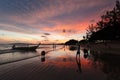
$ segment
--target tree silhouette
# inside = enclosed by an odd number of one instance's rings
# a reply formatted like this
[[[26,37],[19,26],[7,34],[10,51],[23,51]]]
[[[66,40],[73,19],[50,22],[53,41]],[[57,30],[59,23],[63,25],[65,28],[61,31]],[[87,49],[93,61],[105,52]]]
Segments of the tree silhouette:
[[[92,34],[94,34],[96,31],[96,29],[94,25],[92,24],[90,25],[89,26],[87,30],[87,31],[86,35],[87,34],[86,38],[90,38]]]
[[[65,41],[65,45],[75,45],[79,42],[76,40],[72,39],[66,42]]]
[[[112,9],[114,10],[108,11],[103,15],[101,16],[101,20],[100,21],[95,24],[97,25],[93,25],[93,24],[88,27],[86,35],[87,40],[120,40],[120,1],[118,0],[116,0],[116,4],[114,8]]]

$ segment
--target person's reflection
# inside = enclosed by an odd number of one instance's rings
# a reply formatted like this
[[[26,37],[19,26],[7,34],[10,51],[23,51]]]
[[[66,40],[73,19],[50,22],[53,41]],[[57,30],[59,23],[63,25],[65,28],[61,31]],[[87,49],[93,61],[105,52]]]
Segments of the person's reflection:
[[[41,62],[45,62],[45,51],[42,51],[41,54]]]
[[[53,43],[53,52],[56,48],[56,44]]]
[[[82,72],[81,68],[80,55],[80,45],[78,45],[78,49],[76,55],[76,61],[78,68],[77,72],[81,73]]]
[[[64,45],[63,47],[65,52],[65,50],[66,46]]]
[[[78,67],[77,72],[81,73],[82,72],[81,68],[80,55],[81,54],[76,54],[76,62]]]

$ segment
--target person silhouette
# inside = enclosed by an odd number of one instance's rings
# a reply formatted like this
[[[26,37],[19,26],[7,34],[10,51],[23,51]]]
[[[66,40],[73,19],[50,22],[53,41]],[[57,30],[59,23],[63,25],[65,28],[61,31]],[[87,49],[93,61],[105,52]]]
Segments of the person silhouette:
[[[88,50],[87,49],[83,49],[84,54],[84,58],[87,58],[88,56]]]
[[[43,56],[45,56],[45,51],[42,51],[41,54]]]
[[[80,58],[80,45],[78,45],[77,53],[76,57],[78,54]]]
[[[12,47],[13,50],[15,47],[15,43]]]
[[[84,53],[88,53],[88,50],[87,49],[83,49]]]

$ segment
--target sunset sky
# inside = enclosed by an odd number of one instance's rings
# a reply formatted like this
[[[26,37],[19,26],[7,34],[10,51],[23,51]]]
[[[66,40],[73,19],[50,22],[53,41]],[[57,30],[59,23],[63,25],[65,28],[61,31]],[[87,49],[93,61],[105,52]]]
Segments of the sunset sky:
[[[106,12],[107,10],[111,10],[114,6],[115,4],[115,0],[0,0],[0,43],[24,42],[31,43],[40,43],[38,42],[45,43],[55,43],[64,42],[70,39],[74,39],[81,40],[85,34],[86,32],[86,28],[91,24],[93,24],[99,21],[100,20],[100,16]]]

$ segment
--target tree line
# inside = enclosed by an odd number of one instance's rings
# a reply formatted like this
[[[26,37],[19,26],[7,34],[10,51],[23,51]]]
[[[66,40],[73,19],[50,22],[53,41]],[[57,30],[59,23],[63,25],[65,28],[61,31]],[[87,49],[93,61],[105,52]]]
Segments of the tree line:
[[[66,42],[65,41],[65,45],[75,45],[79,43],[87,43],[89,40],[89,42],[93,42],[99,40],[106,41],[110,40],[108,41],[116,40],[120,40],[120,1],[118,0],[116,0],[116,3],[114,7],[111,11],[106,11],[106,13],[102,15],[100,21],[98,21],[94,26],[93,24],[89,25],[86,31],[87,31],[86,34],[86,36],[83,36],[83,40],[79,41],[72,39]]]
[[[114,8],[110,11],[106,11],[106,13],[105,14],[101,16],[101,20],[94,25],[92,24],[88,26],[87,32],[85,37],[84,38],[84,39],[89,41],[104,40],[120,40],[120,1],[118,0],[116,0],[116,4]]]

